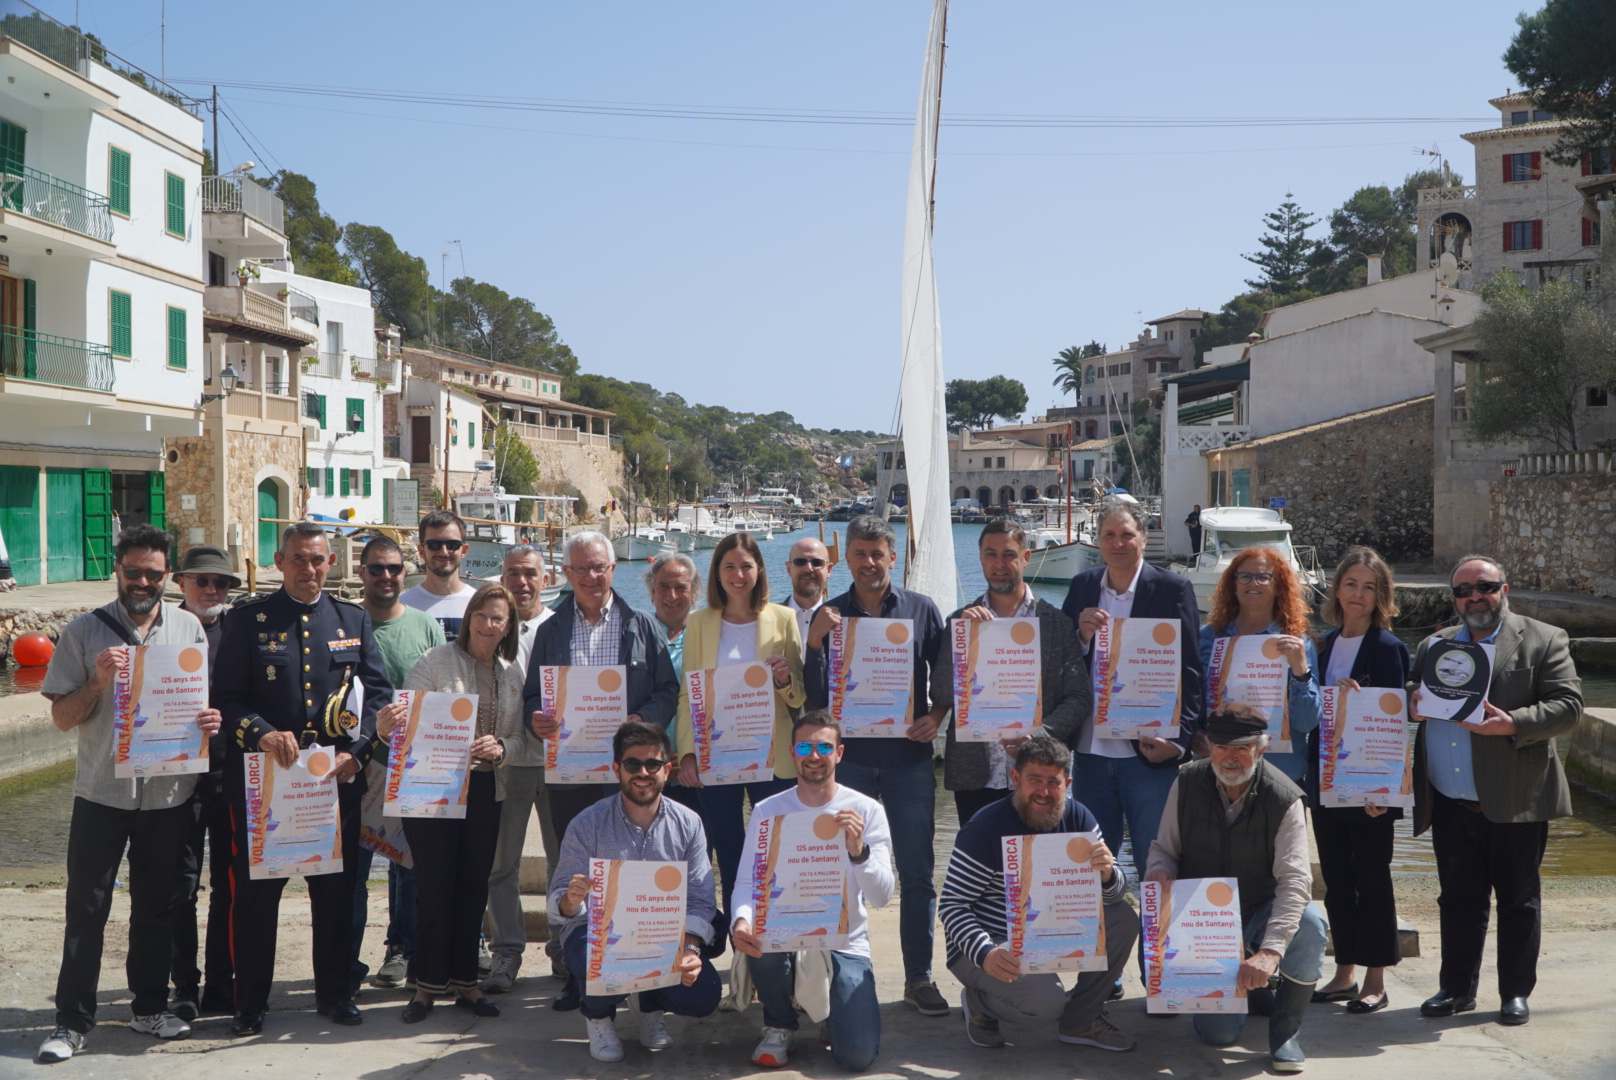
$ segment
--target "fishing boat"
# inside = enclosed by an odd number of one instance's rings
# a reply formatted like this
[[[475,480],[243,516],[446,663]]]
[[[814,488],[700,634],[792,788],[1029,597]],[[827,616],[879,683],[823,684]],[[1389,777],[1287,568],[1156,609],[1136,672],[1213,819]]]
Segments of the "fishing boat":
[[[566,585],[561,569],[559,548],[554,541],[555,534],[565,528],[575,498],[568,496],[531,496],[508,494],[503,487],[495,486],[460,493],[454,497],[455,511],[468,528],[467,549],[461,564],[462,580],[499,581],[504,559],[510,548],[522,543],[529,543],[544,549],[545,576],[541,589],[541,601],[549,606],[559,598]],[[517,522],[516,509],[524,500],[539,504],[543,520],[539,523]]]
[[[1230,507],[1214,506],[1201,511],[1202,545],[1200,552],[1187,563],[1174,563],[1169,567],[1173,572],[1190,579],[1195,589],[1198,605],[1202,611],[1210,610],[1212,596],[1227,567],[1242,550],[1253,547],[1269,547],[1279,550],[1305,587],[1317,596],[1323,595],[1324,579],[1317,566],[1315,549],[1308,547],[1296,548],[1291,541],[1292,527],[1276,510],[1254,507]]]
[[[612,539],[613,551],[619,561],[646,561],[662,554],[671,554],[680,550],[677,539],[670,539],[668,532],[658,525],[640,525],[631,530],[619,534]]]

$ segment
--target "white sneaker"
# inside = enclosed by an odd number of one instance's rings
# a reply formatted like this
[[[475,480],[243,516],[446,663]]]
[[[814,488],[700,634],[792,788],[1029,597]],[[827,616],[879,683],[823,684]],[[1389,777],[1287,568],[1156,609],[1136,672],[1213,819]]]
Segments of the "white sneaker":
[[[764,1026],[762,1038],[752,1053],[751,1060],[754,1064],[766,1066],[782,1067],[788,1064],[790,1046],[794,1032],[788,1029]]]
[[[57,1063],[67,1060],[84,1047],[85,1035],[64,1027],[57,1027],[41,1045],[36,1058],[39,1063]]]
[[[672,1046],[674,1041],[665,1028],[665,1013],[661,1010],[640,1013],[639,1022],[639,1040],[642,1046],[652,1049],[666,1049]]]
[[[166,1011],[146,1016],[134,1016],[129,1025],[130,1029],[138,1033],[148,1034],[164,1040],[188,1038],[193,1032],[188,1024],[173,1014]]]
[[[590,1055],[595,1060],[603,1062],[620,1062],[624,1056],[623,1046],[616,1032],[613,1018],[595,1019],[585,1019],[590,1043]]]

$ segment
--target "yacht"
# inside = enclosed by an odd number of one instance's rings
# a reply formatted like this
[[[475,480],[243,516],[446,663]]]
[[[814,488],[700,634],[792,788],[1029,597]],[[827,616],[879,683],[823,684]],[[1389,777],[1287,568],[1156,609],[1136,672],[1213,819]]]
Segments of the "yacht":
[[[1311,547],[1296,548],[1291,541],[1292,527],[1276,510],[1254,507],[1229,507],[1215,506],[1201,511],[1202,548],[1189,563],[1172,563],[1170,570],[1190,579],[1194,587],[1198,604],[1202,611],[1210,611],[1212,596],[1224,572],[1239,552],[1250,547],[1271,547],[1281,552],[1304,586],[1316,598],[1323,593],[1324,579],[1317,566],[1315,549]]]

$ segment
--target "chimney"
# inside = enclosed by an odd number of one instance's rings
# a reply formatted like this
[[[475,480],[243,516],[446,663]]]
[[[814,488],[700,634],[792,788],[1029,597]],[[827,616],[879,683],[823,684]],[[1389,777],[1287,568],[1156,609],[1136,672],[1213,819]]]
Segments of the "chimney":
[[[1366,284],[1372,285],[1382,281],[1382,255],[1368,255],[1367,260],[1367,277]]]

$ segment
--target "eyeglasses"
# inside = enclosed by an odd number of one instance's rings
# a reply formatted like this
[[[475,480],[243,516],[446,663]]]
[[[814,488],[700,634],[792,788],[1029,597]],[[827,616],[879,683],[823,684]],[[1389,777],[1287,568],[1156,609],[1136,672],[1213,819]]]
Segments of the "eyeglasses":
[[[1497,594],[1504,586],[1504,582],[1493,580],[1486,580],[1473,583],[1465,583],[1452,586],[1452,593],[1455,598],[1466,599],[1477,593],[1488,596]]]
[[[594,564],[586,566],[566,566],[566,570],[583,578],[603,576],[612,569],[615,564]]]
[[[805,557],[798,557],[790,560],[792,566],[798,568],[811,567],[817,570],[824,567],[828,561],[824,559]]]
[[[423,545],[433,552],[452,551],[459,551],[464,545],[464,541],[456,539],[435,538],[423,541]]]
[[[816,753],[823,757],[830,757],[835,753],[836,745],[826,742],[797,742],[793,748],[796,756],[802,758],[807,758]]]
[[[204,590],[222,589],[227,590],[232,586],[233,578],[222,575],[192,575],[187,575],[192,583]]]
[[[129,567],[120,565],[120,570],[125,580],[131,582],[143,581],[158,584],[166,578],[168,573],[166,570],[155,570]]]
[[[372,563],[365,565],[365,570],[373,576],[401,576],[405,569],[403,564],[390,564]]]
[[[637,774],[643,770],[655,772],[660,770],[671,762],[656,758],[624,758],[617,763],[622,770],[632,775]]]
[[[1246,572],[1242,571],[1235,574],[1235,578],[1238,584],[1245,585],[1251,584],[1266,585],[1272,584],[1275,578],[1274,573],[1264,572]]]

